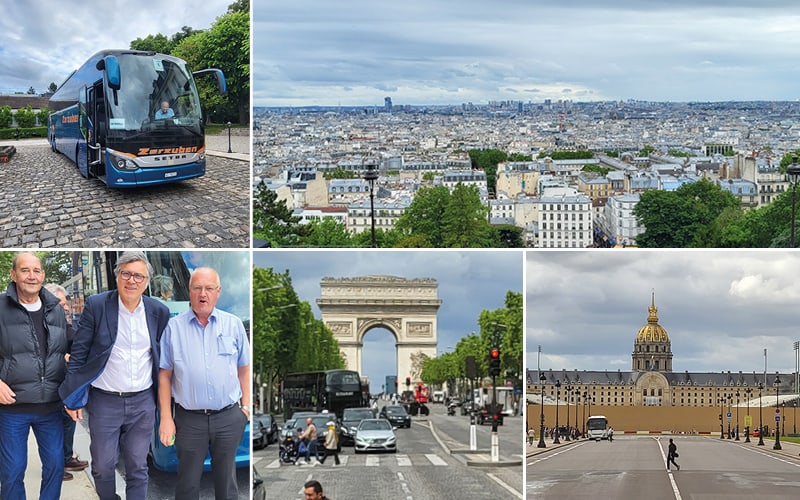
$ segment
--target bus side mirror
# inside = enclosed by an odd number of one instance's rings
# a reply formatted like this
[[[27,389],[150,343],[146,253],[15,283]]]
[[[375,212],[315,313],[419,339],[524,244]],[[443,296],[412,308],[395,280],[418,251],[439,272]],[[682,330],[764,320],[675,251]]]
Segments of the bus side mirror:
[[[109,87],[113,90],[120,90],[121,86],[121,77],[118,59],[114,56],[107,56],[105,59],[105,66],[106,76]]]
[[[218,86],[219,91],[221,95],[227,95],[227,89],[226,80],[223,72],[219,69],[213,68],[205,69],[193,72],[192,75],[196,77],[208,74],[212,75],[216,78]]]

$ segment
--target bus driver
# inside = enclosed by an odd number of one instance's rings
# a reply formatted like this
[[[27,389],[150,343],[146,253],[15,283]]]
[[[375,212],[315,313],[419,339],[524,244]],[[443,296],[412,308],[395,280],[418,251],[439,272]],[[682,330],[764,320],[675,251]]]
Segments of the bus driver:
[[[154,119],[157,120],[173,118],[174,116],[174,111],[170,107],[168,101],[161,101],[161,108],[155,112]]]

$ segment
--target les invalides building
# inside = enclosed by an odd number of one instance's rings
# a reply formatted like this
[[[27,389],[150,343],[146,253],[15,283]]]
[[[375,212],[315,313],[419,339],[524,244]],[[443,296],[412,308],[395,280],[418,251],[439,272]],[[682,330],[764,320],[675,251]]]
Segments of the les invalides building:
[[[776,373],[767,373],[765,382],[764,373],[722,372],[672,372],[673,356],[668,331],[659,324],[658,310],[653,293],[648,309],[647,323],[639,329],[634,340],[630,371],[544,370],[527,370],[527,426],[538,429],[542,396],[544,392],[544,412],[548,428],[555,424],[555,405],[558,400],[559,426],[568,425],[581,429],[587,416],[602,414],[609,417],[609,424],[616,429],[710,433],[719,431],[730,424],[735,430],[737,421],[742,435],[746,428],[745,412],[753,415],[751,424],[754,429],[762,419],[764,425],[773,426],[776,404],[781,406],[786,433],[796,432],[796,421],[797,390],[794,374],[777,374],[781,384],[775,387]],[[759,417],[759,393],[762,408],[772,407]],[[566,415],[568,404],[571,409],[570,416]]]

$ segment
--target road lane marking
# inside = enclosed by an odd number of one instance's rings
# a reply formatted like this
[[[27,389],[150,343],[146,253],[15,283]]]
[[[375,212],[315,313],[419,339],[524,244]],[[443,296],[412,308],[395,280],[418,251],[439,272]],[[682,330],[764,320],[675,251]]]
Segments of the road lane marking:
[[[567,452],[576,449],[581,446],[586,445],[587,441],[586,441],[570,446],[558,451],[547,453],[540,457],[538,454],[531,457],[529,461],[527,461],[527,465],[534,465],[538,463]]]
[[[437,466],[446,466],[448,465],[446,461],[437,455],[435,454],[425,454],[426,458],[430,461],[432,465]]]
[[[736,445],[740,447],[747,450],[773,459],[780,462],[796,467],[800,467],[800,463],[794,460],[788,460],[777,454],[766,452],[759,449],[755,449],[747,446],[741,445]]]
[[[397,455],[396,457],[398,466],[412,466],[410,458],[406,455]]]
[[[368,466],[378,466],[380,465],[380,461],[379,457],[375,456],[367,456],[366,458],[365,465]]]
[[[397,476],[400,483],[400,487],[406,496],[406,500],[413,500],[413,496],[412,496],[410,488],[402,472],[397,472]]]
[[[512,487],[491,473],[487,473],[488,477],[493,480],[517,498],[523,499],[523,494]]]

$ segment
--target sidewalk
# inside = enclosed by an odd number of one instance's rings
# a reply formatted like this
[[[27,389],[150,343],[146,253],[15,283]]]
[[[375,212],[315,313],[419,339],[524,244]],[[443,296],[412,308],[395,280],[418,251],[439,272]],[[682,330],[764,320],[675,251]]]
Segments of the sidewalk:
[[[62,484],[61,500],[98,500],[90,474],[90,467],[82,471],[72,473],[75,478]],[[25,477],[26,496],[31,499],[39,497],[39,491],[41,480],[41,465],[36,440],[32,432],[28,436],[28,464]],[[87,430],[79,423],[76,427],[74,442],[74,451],[81,459],[90,461],[89,444],[89,436]]]

